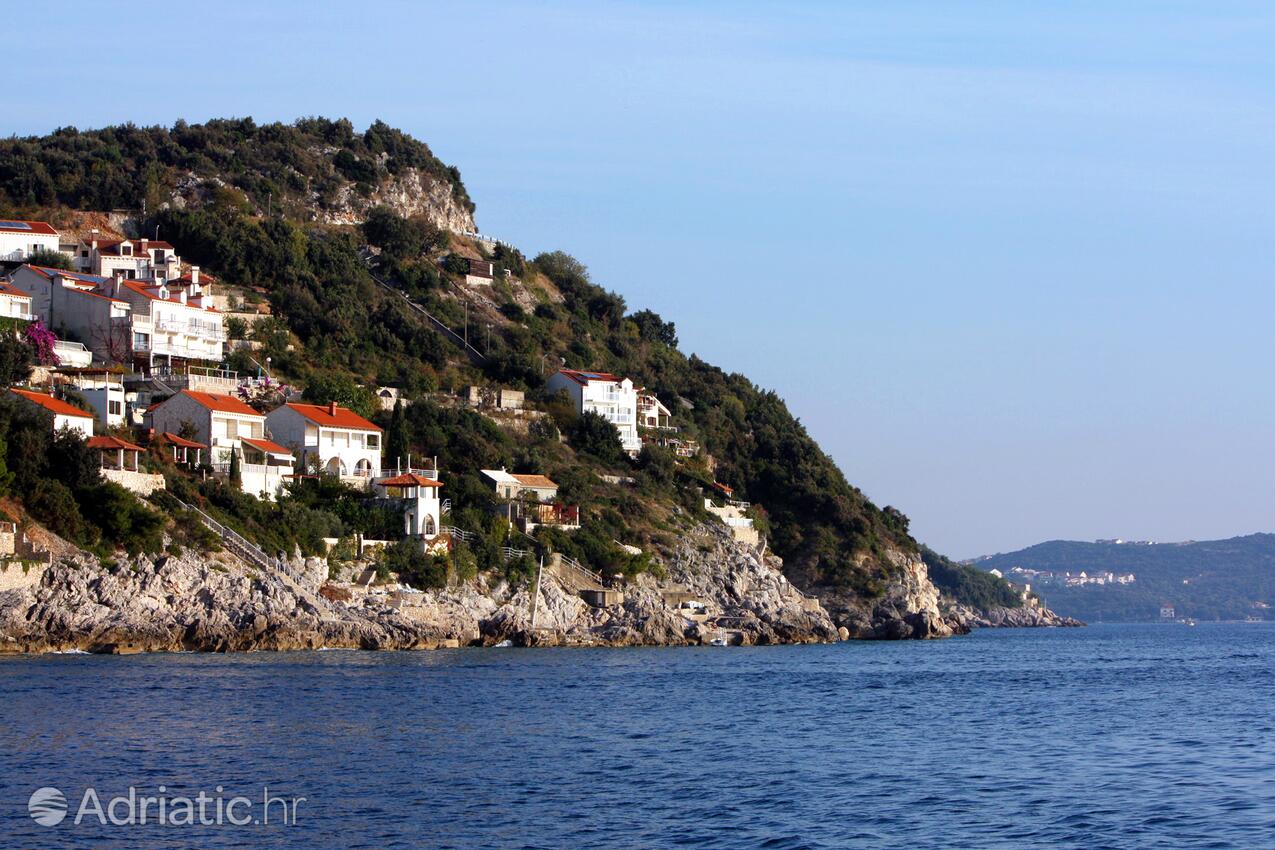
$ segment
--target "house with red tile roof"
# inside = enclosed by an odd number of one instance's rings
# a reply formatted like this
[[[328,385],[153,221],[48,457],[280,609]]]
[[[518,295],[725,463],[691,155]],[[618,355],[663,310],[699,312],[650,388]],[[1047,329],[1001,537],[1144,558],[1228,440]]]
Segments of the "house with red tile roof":
[[[99,363],[121,363],[148,374],[153,367],[179,368],[191,363],[219,363],[224,359],[226,334],[222,314],[211,307],[211,300],[197,280],[168,282],[103,276],[24,264],[11,275],[11,285],[32,296],[31,314],[60,336],[67,335],[85,344]]]
[[[438,479],[436,470],[428,471],[411,471],[375,480],[374,492],[380,499],[399,504],[403,512],[405,536],[420,540],[424,551],[429,551],[437,545],[445,545],[450,539],[441,534],[441,513],[442,509],[440,491],[443,485]]]
[[[93,229],[88,236],[80,239],[76,248],[75,263],[77,271],[110,278],[120,277],[151,282],[162,282],[172,280],[180,276],[180,259],[172,245],[166,241],[143,238],[137,239],[108,237]]]
[[[0,317],[15,318],[29,321],[32,317],[31,308],[33,300],[31,295],[8,283],[0,282]]]
[[[184,390],[146,410],[144,426],[157,432],[182,433],[184,429],[194,437],[192,441],[209,447],[209,461],[219,475],[229,475],[233,456],[238,455],[243,492],[271,500],[280,493],[293,474],[294,457],[290,449],[271,440],[266,430],[266,417],[237,398],[221,394]]]
[[[0,220],[0,261],[11,262],[26,262],[34,252],[42,250],[55,252],[59,251],[59,232],[46,222],[17,220]]]
[[[375,475],[380,475],[382,452],[382,429],[351,410],[331,402],[326,405],[288,403],[270,412],[266,421],[268,429],[281,444],[288,446],[301,457],[301,469],[337,476],[351,485],[366,489]]]
[[[94,415],[48,394],[25,389],[11,388],[10,393],[20,399],[39,408],[52,418],[52,431],[60,431],[64,428],[78,433],[86,439],[93,437],[94,423]]]
[[[550,392],[564,391],[580,413],[593,412],[608,420],[617,428],[623,449],[630,454],[636,455],[641,450],[641,441],[637,430],[638,418],[638,394],[632,380],[608,373],[561,369],[547,380],[546,389]]]
[[[92,437],[88,440],[88,447],[97,451],[100,457],[100,470],[103,477],[141,496],[147,496],[156,491],[165,488],[165,481],[162,475],[143,471],[140,459],[146,449],[114,436],[100,435]]]

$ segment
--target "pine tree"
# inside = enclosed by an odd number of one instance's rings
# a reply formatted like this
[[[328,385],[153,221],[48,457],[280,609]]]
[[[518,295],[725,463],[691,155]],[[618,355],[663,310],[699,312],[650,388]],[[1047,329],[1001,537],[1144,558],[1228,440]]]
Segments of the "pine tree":
[[[396,464],[400,460],[405,460],[409,451],[409,441],[405,415],[401,399],[397,399],[392,412],[386,443],[386,460],[388,464]]]
[[[237,450],[232,449],[229,470],[229,479],[231,484],[236,487],[242,486],[242,478],[239,453]]]

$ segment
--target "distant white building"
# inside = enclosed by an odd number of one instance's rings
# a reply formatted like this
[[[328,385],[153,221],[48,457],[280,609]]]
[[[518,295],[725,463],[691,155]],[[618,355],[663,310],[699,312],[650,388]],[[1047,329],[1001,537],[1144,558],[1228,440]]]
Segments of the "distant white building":
[[[562,369],[550,377],[545,386],[550,392],[565,391],[580,413],[593,412],[610,421],[618,429],[622,447],[628,453],[635,454],[642,448],[638,432],[638,394],[631,379],[607,373],[589,372]]]
[[[134,280],[160,282],[171,281],[179,276],[180,259],[172,245],[164,241],[145,239],[119,239],[104,237],[94,229],[89,236],[78,243],[74,260],[76,269],[83,273],[112,278],[121,277]]]
[[[331,402],[327,405],[288,403],[271,412],[265,420],[272,436],[277,442],[299,452],[302,470],[312,469],[339,477],[347,483],[367,489],[373,476],[380,474],[382,451],[382,429],[353,411]]]
[[[59,252],[59,233],[47,222],[14,220],[0,220],[0,261],[13,262],[25,262],[35,252],[39,250]]]
[[[486,469],[480,470],[483,476],[492,482],[498,495],[505,499],[519,499],[526,495],[539,502],[550,502],[557,498],[559,485],[547,477],[539,474],[522,474],[510,473],[502,468],[498,470]]]
[[[94,415],[50,395],[29,390],[13,388],[9,391],[19,398],[42,409],[52,417],[52,430],[56,432],[65,429],[76,432],[86,439],[93,436],[94,426]]]

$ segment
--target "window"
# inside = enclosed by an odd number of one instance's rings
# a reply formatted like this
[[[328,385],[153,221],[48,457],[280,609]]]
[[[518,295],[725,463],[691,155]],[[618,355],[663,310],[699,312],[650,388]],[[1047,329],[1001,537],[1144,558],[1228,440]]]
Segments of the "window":
[[[238,438],[239,435],[238,430],[238,421],[233,419],[226,419],[226,434],[227,438],[234,439]]]
[[[87,249],[83,249],[80,253],[80,257],[83,258],[88,258],[89,256],[89,252]]]
[[[166,262],[165,257],[165,253],[163,249],[154,249],[154,261],[158,264],[162,264]]]
[[[120,256],[132,256],[132,251],[131,246],[120,246]]]
[[[108,401],[108,416],[117,416],[122,415],[122,401]]]
[[[379,449],[380,445],[379,438],[380,434],[366,434],[366,447],[369,449]]]

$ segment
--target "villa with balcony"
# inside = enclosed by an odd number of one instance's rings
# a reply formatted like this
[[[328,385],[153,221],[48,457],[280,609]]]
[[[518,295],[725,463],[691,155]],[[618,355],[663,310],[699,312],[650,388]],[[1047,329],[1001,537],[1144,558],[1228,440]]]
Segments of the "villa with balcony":
[[[367,490],[373,477],[381,473],[382,429],[353,411],[331,402],[326,405],[287,403],[271,412],[266,419],[267,426],[275,439],[299,452],[302,469],[340,477],[343,482]]]
[[[638,395],[632,380],[607,373],[590,372],[562,369],[550,377],[545,385],[549,392],[564,391],[572,401],[579,413],[592,412],[598,414],[617,427],[624,451],[634,455],[642,448],[638,433]]]
[[[64,271],[52,268],[24,265],[11,275],[11,284],[20,291],[31,295],[31,314],[60,337],[69,336],[79,340],[99,363],[126,363],[144,374],[159,366],[170,371],[183,369],[190,364],[220,363],[224,358],[226,335],[221,314],[210,307],[210,300],[197,282],[151,282]]]
[[[88,238],[78,241],[74,259],[76,269],[81,272],[111,278],[122,278],[135,280],[161,282],[176,279],[180,273],[180,259],[171,244],[158,240],[103,237],[98,230],[93,230]]]
[[[272,501],[293,476],[294,457],[291,450],[270,440],[266,433],[266,417],[238,399],[228,395],[184,390],[146,410],[144,424],[158,433],[190,433],[194,443],[209,447],[209,461],[218,475],[230,475],[233,457],[238,454],[242,491]]]

